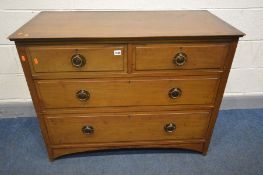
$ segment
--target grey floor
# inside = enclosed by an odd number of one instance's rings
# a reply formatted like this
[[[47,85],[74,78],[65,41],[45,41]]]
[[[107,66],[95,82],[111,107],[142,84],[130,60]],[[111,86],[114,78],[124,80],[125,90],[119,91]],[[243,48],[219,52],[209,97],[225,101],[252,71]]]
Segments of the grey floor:
[[[106,174],[111,175],[158,175],[162,174],[167,175],[213,175],[217,174],[222,175],[263,175],[263,109],[252,109],[250,110],[228,110],[220,112],[209,151],[207,157],[194,152],[172,149],[136,149],[94,152],[90,153],[81,153],[63,157],[53,162],[48,161],[45,147],[41,136],[36,118],[31,117],[19,118],[0,119],[0,175],[43,175],[75,175],[79,174],[98,175]]]

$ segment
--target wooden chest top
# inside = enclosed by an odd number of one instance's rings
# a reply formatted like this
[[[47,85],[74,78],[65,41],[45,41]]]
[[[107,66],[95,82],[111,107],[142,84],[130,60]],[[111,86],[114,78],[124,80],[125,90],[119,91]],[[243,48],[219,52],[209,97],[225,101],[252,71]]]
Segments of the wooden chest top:
[[[14,41],[23,40],[37,40],[42,39],[46,40],[85,39],[103,38],[101,39],[112,38],[162,38],[198,37],[231,37],[229,36],[239,37],[245,35],[243,33],[207,11],[186,11],[181,11],[134,11],[94,12],[80,11],[82,12],[42,12],[27,23],[11,35],[9,39]]]

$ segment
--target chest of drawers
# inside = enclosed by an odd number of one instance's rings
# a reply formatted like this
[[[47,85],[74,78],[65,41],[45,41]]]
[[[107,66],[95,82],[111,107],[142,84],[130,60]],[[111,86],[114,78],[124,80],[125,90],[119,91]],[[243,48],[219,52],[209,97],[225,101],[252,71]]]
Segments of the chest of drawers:
[[[104,149],[129,148],[181,148],[193,150],[206,154],[217,116],[239,37],[243,36],[243,33],[206,11],[130,12],[42,12],[27,23],[10,36],[10,40],[15,41],[21,62],[39,121],[50,159],[71,153]]]

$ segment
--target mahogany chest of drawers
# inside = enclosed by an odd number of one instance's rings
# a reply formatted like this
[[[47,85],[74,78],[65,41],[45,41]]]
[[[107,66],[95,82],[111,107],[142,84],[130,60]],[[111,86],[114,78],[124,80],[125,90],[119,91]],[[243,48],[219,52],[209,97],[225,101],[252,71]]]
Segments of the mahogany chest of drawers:
[[[243,36],[243,33],[206,11],[182,11],[128,12],[42,12],[10,36],[10,41],[15,41],[21,62],[39,121],[50,159],[56,158],[62,155],[79,152],[103,149],[130,148],[181,148],[193,150],[206,154],[217,116],[239,37]]]

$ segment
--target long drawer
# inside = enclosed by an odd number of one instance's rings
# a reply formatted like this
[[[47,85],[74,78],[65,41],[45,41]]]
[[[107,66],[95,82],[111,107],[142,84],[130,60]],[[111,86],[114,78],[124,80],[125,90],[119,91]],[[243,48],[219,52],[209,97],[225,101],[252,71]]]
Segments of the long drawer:
[[[90,143],[111,142],[134,141],[166,140],[173,140],[177,139],[181,140],[188,139],[204,139],[206,134],[210,117],[210,112],[171,112],[169,113],[142,113],[127,115],[88,115],[60,115],[54,116],[50,115],[45,117],[48,132],[52,144],[67,144]]]
[[[184,43],[182,44],[150,44],[134,45],[133,47],[134,53],[133,51],[134,69],[137,71],[152,71],[170,70],[193,69],[218,69],[223,67],[224,65],[229,48],[230,45],[227,43],[200,43],[196,44],[190,43],[191,44]]]
[[[76,45],[40,46],[33,46],[27,47],[27,54],[29,57],[30,65],[33,73],[51,73],[74,72],[94,72],[92,73],[101,72],[105,73],[110,72],[124,72],[127,66],[126,63],[126,45],[116,44],[91,44],[89,45]]]
[[[115,79],[105,80],[101,79],[93,80],[83,80],[79,79],[75,80],[72,79],[68,80],[39,80],[35,82],[40,99],[41,106],[45,108],[66,108],[70,107],[75,108],[98,107],[128,106],[167,105],[196,104],[213,104],[219,84],[219,79],[215,77],[190,77],[186,78],[157,78],[159,79],[152,78],[130,79]]]

